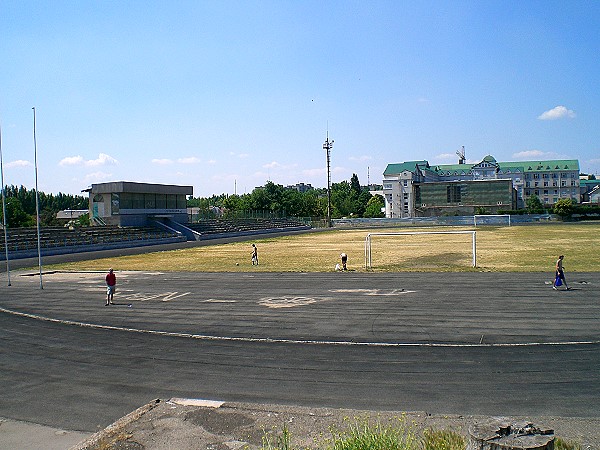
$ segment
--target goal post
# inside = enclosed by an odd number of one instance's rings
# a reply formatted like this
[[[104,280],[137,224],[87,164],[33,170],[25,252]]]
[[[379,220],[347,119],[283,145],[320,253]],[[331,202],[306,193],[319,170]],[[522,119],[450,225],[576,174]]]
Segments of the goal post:
[[[470,234],[472,237],[472,267],[476,267],[476,231],[428,231],[424,232],[390,232],[372,233],[368,233],[365,239],[365,269],[372,269],[372,259],[371,244],[373,236],[390,236],[413,235],[440,235],[457,234],[461,235]]]
[[[480,225],[502,225],[500,218],[504,219],[503,223],[507,223],[510,228],[511,224],[511,214],[484,215],[473,215],[473,223],[476,228],[478,224],[478,221]]]

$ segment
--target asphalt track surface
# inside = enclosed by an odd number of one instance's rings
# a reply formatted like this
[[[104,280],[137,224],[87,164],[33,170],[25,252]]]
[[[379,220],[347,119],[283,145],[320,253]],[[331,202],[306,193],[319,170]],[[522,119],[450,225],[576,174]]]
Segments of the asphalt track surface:
[[[12,272],[12,286],[0,286],[0,384],[0,416],[66,429],[95,432],[154,398],[200,398],[232,401],[457,414],[600,417],[600,284],[597,274],[567,274],[572,291],[552,291],[549,274],[457,273],[175,273],[119,272],[116,305],[105,307],[104,273],[44,273],[42,290],[37,272]]]

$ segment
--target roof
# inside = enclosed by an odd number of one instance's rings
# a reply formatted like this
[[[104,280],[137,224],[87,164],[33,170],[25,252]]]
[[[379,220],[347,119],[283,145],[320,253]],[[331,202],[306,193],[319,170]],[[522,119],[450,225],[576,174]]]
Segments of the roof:
[[[535,161],[497,162],[493,157],[488,155],[481,162],[497,164],[501,171],[510,170],[512,173],[517,171],[525,173],[556,171],[579,171],[579,164],[578,160],[557,160]],[[445,164],[430,166],[435,172],[446,171],[454,172],[457,171],[463,171],[467,172],[480,163],[474,164]]]
[[[428,161],[424,160],[419,161],[411,161],[400,163],[396,163],[388,164],[384,172],[384,176],[387,175],[393,175],[401,173],[405,171],[416,172],[418,166],[423,166],[428,167],[429,165]]]
[[[178,194],[193,195],[193,186],[188,186],[170,185],[132,182],[122,181],[110,182],[106,183],[92,184],[91,189],[87,191],[94,194],[99,193],[121,193],[125,192],[132,193],[159,194]]]

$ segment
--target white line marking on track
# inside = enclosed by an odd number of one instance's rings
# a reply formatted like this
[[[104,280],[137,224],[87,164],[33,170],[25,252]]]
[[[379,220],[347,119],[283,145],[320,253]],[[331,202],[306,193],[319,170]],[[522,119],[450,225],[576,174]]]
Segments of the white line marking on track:
[[[292,339],[258,338],[215,336],[189,333],[171,332],[155,330],[146,330],[133,328],[96,324],[51,318],[34,314],[24,313],[7,309],[0,307],[0,312],[26,318],[47,322],[92,329],[107,330],[154,335],[182,338],[216,341],[227,341],[261,343],[297,344],[310,345],[326,345],[349,346],[378,347],[428,347],[451,348],[510,347],[534,347],[580,345],[600,345],[600,340],[592,341],[539,342],[517,343],[466,344],[436,343],[400,343],[378,342],[333,341],[319,340],[298,340]]]

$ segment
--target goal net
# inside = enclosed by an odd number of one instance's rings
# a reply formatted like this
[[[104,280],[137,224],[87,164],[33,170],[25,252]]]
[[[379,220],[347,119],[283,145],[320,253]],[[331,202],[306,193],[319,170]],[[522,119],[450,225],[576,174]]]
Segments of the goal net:
[[[365,269],[414,270],[427,270],[454,269],[462,267],[476,267],[476,231],[426,231],[422,232],[390,232],[368,233],[365,239]]]

